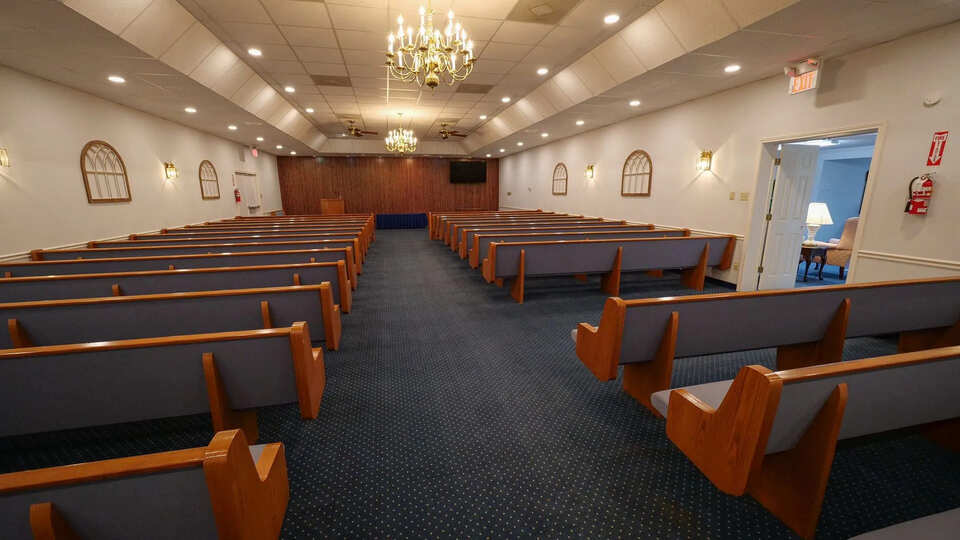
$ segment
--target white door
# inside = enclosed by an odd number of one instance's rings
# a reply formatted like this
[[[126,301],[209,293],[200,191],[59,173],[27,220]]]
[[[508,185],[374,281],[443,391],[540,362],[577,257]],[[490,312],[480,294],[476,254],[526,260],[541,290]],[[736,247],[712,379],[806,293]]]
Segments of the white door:
[[[758,289],[781,289],[794,287],[801,246],[803,239],[807,209],[817,172],[819,147],[807,145],[786,144],[782,147],[769,205],[766,233]]]
[[[236,172],[235,176],[238,188],[240,191],[243,204],[249,208],[251,214],[256,213],[256,210],[260,208],[262,199],[259,187],[258,177],[255,174],[242,172]]]

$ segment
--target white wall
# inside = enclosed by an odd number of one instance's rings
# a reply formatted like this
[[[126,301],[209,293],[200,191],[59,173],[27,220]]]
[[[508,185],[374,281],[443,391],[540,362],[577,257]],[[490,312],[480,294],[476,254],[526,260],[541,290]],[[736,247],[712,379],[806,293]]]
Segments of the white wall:
[[[263,153],[255,160],[248,152],[245,164],[240,162],[241,145],[51,82],[0,66],[0,147],[7,147],[12,167],[0,169],[0,257],[15,255],[32,249],[66,245],[248,213],[246,205],[233,203],[233,171],[255,172],[260,180],[264,212],[282,208],[275,156]],[[106,141],[116,148],[127,166],[132,202],[88,204],[79,165],[82,147],[94,138]],[[211,160],[218,172],[221,196],[219,200],[201,200],[197,167],[203,159]],[[181,175],[172,181],[164,180],[162,162],[174,161]]]
[[[928,170],[925,160],[934,131],[951,130],[953,139],[960,139],[960,72],[927,60],[960,49],[960,23],[955,23],[825,62],[822,87],[817,91],[789,97],[784,76],[777,76],[545,145],[502,159],[500,184],[501,206],[581,213],[747,236],[758,237],[759,223],[750,231],[751,215],[760,215],[762,202],[753,207],[759,177],[767,178],[769,161],[759,166],[762,140],[875,124],[882,124],[878,158],[871,173],[872,193],[864,206],[860,260],[855,259],[851,280],[862,281],[960,273],[960,141],[949,141],[942,166],[935,169],[938,181],[928,217],[905,216],[903,210],[908,179]],[[624,158],[637,147],[649,151],[653,161],[652,197],[620,197],[620,174]],[[557,161],[566,162],[570,177],[567,196],[551,196],[551,174]],[[737,260],[743,260],[743,283],[756,282],[757,256],[747,253],[739,241]],[[714,150],[713,172],[698,174],[694,164],[701,150]],[[923,107],[922,98],[929,94],[942,94],[943,100],[936,107]],[[598,179],[588,182],[582,173],[588,163],[598,164]],[[737,273],[732,270],[715,276],[737,282]],[[742,192],[749,193],[749,203],[739,200]],[[758,196],[765,197],[765,183]]]

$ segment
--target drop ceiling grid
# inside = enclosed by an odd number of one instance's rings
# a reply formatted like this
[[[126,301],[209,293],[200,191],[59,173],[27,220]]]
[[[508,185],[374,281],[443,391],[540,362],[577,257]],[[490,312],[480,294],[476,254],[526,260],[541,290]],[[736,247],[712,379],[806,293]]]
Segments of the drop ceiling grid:
[[[448,121],[455,127],[469,132],[481,124],[480,115],[492,117],[507,107],[499,98],[509,94],[514,102],[543,82],[532,72],[541,65],[555,71],[575,60],[581,50],[609,30],[583,14],[613,9],[623,13],[645,11],[656,4],[657,0],[581,0],[555,25],[506,20],[519,2],[515,0],[436,0],[432,2],[442,21],[444,12],[452,7],[475,43],[479,63],[468,82],[493,86],[486,95],[457,94],[458,85],[415,93],[411,100],[410,85],[387,79],[383,64],[386,35],[399,13],[414,23],[421,0],[330,0],[323,2],[288,0],[180,0],[187,8],[191,2],[206,15],[202,19],[241,56],[282,94],[284,86],[293,85],[297,92],[283,95],[328,136],[341,136],[346,117],[353,118],[366,129],[381,130],[398,125],[393,115],[398,109],[406,112],[405,126],[412,126],[425,139],[436,139],[442,121]],[[351,87],[317,87],[309,75],[348,77]],[[259,60],[245,53],[249,47],[259,48],[264,54]],[[453,98],[471,95],[473,100]],[[568,18],[575,26],[565,26]],[[308,106],[316,112],[305,113]]]

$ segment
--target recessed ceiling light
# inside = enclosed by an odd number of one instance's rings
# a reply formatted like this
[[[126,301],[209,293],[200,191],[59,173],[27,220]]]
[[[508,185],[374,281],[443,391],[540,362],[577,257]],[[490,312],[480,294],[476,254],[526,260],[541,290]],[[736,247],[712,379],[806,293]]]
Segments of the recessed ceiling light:
[[[727,73],[734,73],[740,70],[741,66],[737,64],[732,64],[725,67],[724,70]]]
[[[263,53],[260,49],[254,48],[249,48],[247,52],[250,56],[257,57],[261,57]]]
[[[641,102],[640,100],[631,100],[628,104],[632,107],[636,107],[640,106]]]
[[[541,135],[542,138],[545,138],[549,136],[549,133],[545,132],[542,132]]]
[[[549,69],[545,67],[540,67],[542,68],[537,69],[536,73],[539,75],[546,75],[548,72],[549,74]]]
[[[309,107],[304,110],[308,113],[313,113],[316,111],[313,108]]]
[[[293,93],[295,92],[295,88],[292,86],[286,86],[285,85],[284,90],[286,93]]]
[[[609,25],[617,23],[620,19],[619,15],[615,13],[613,13],[605,16],[603,20],[605,24]]]
[[[280,144],[276,145],[276,149],[279,149],[277,150],[283,149],[283,145],[278,145]]]
[[[520,142],[516,142],[517,146],[521,146],[521,148],[524,144],[521,140]]]
[[[487,153],[489,154],[486,154],[486,157],[489,158],[491,157],[491,154]]]
[[[501,153],[505,152],[505,149],[504,148],[500,148],[499,150]]]
[[[582,120],[577,120],[576,123],[577,126],[581,126],[584,125],[585,122]]]
[[[239,128],[235,125],[231,125],[233,124],[227,126],[229,130],[234,131],[235,131]]]
[[[479,118],[481,120],[485,120],[487,119],[487,115],[480,115]]]
[[[126,82],[124,77],[117,75],[111,75],[107,77],[108,81],[109,81],[116,84],[121,84]]]
[[[295,151],[290,151],[290,155],[295,155],[298,153]]]
[[[198,110],[194,107],[190,106],[186,107],[184,109],[185,112],[191,114],[195,114],[197,111]]]
[[[265,139],[261,136],[259,136],[255,139],[259,142],[263,142],[264,140]]]
[[[511,99],[509,96],[505,96],[501,98],[501,102],[504,103],[508,103],[512,100]]]

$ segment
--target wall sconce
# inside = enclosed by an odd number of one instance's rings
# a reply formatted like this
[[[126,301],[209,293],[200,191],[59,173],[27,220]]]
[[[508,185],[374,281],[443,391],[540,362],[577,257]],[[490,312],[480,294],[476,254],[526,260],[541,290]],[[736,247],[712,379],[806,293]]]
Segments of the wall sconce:
[[[0,167],[10,167],[10,164],[7,149],[5,148],[0,148]]]
[[[596,172],[595,165],[591,164],[586,166],[585,175],[586,179],[591,180],[595,179]]]
[[[169,180],[176,178],[179,174],[177,169],[173,162],[164,162],[164,170],[166,178]]]
[[[697,167],[699,171],[710,171],[712,166],[712,159],[713,151],[702,151],[697,162]]]

